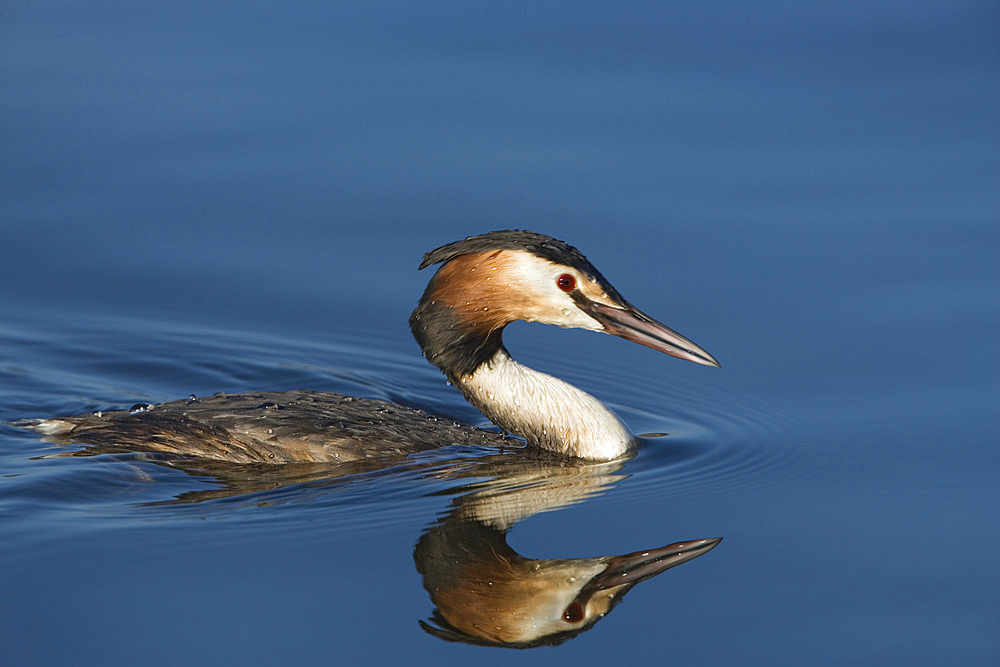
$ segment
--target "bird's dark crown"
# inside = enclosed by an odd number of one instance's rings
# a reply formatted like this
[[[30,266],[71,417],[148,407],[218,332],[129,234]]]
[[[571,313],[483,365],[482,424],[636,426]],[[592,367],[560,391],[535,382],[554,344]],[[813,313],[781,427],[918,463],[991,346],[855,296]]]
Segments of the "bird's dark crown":
[[[469,237],[463,240],[450,243],[425,253],[419,268],[423,269],[434,264],[445,263],[455,258],[466,254],[487,252],[497,250],[522,250],[557,264],[561,264],[575,269],[584,275],[600,284],[607,294],[613,298],[621,298],[618,293],[579,250],[565,242],[543,234],[525,230],[502,230]]]

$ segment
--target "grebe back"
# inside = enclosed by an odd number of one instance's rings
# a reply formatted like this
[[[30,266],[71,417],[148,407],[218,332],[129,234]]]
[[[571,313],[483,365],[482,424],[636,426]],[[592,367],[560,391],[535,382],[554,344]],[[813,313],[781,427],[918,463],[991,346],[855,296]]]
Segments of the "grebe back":
[[[609,333],[694,363],[719,366],[718,362],[702,348],[636,309],[572,246],[543,234],[520,230],[503,230],[467,238],[425,253],[420,269],[440,263],[410,318],[410,328],[428,361],[436,365],[476,408],[505,431],[521,436],[530,444],[562,455],[595,460],[614,460],[630,454],[634,440],[617,416],[592,396],[563,381],[515,362],[502,344],[504,326],[522,320]],[[511,445],[504,435],[438,419],[422,412],[384,401],[317,392],[295,391],[224,395],[51,419],[23,420],[14,424],[71,442],[238,462],[343,461],[400,456],[448,445]]]

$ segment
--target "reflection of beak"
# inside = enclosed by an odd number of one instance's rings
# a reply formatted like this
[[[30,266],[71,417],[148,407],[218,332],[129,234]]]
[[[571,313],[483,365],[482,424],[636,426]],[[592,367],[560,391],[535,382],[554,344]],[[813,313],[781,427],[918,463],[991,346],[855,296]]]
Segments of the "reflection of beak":
[[[626,302],[619,307],[611,306],[591,301],[578,292],[573,295],[576,303],[581,309],[602,324],[605,332],[612,334],[679,358],[705,365],[720,367],[719,362],[709,353],[691,341],[662,324],[654,320]]]
[[[599,589],[606,589],[627,584],[631,586],[706,553],[719,544],[723,538],[709,538],[693,541],[676,543],[656,549],[606,558],[607,569],[590,581],[590,585]]]

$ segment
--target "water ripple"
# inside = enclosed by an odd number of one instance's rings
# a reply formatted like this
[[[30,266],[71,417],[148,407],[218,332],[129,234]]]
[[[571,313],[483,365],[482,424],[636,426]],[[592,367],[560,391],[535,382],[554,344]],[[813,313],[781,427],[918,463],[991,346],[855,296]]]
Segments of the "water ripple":
[[[76,323],[63,330],[34,331],[28,326],[8,331],[7,341],[19,362],[5,368],[12,396],[22,389],[15,411],[3,410],[2,419],[125,406],[144,400],[161,401],[201,392],[307,388],[394,400],[477,424],[487,423],[436,370],[425,362],[405,336],[376,333],[333,336],[335,342],[302,340],[259,333],[146,322],[139,324],[96,320]],[[631,477],[614,496],[629,499],[696,494],[727,497],[769,488],[809,472],[798,459],[808,444],[795,440],[804,417],[790,414],[786,407],[717,386],[660,374],[648,378],[640,369],[574,356],[550,361],[547,370],[585,388],[611,405],[635,432],[667,434],[644,439],[638,455],[625,469]],[[19,478],[9,478],[7,502],[46,507],[55,514],[135,515],[138,510],[146,519],[179,517],[179,509],[153,505],[200,492],[209,500],[199,508],[180,511],[219,518],[262,517],[289,507],[306,519],[315,512],[344,514],[342,526],[358,528],[369,522],[410,522],[418,515],[434,514],[428,495],[450,488],[425,465],[408,464],[334,479],[329,475],[269,489],[265,485],[234,498],[211,499],[211,491],[221,484],[209,472],[199,477],[138,454],[16,462],[9,458],[4,468]],[[127,345],[114,334],[118,330],[142,333]],[[37,440],[15,435],[19,447],[37,446]],[[56,452],[36,449],[29,458]]]

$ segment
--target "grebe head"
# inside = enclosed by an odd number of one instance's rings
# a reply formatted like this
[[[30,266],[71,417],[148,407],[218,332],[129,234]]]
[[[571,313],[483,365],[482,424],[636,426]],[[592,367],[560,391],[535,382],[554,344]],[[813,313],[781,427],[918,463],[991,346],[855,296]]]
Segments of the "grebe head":
[[[419,268],[442,263],[430,282],[419,305],[411,317],[411,329],[430,360],[452,376],[469,375],[501,347],[500,334],[507,324],[520,320],[609,333],[688,361],[718,367],[719,363],[704,349],[638,310],[624,298],[576,248],[549,236],[522,230],[504,230],[467,238],[427,252]]]

